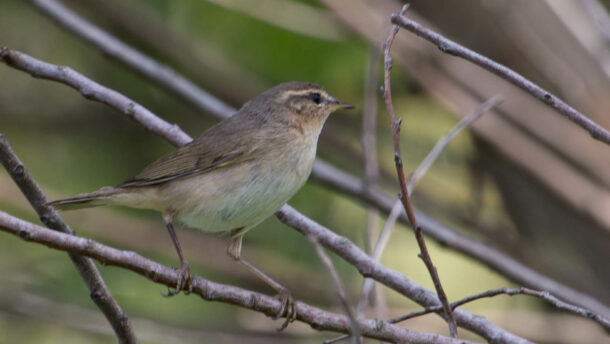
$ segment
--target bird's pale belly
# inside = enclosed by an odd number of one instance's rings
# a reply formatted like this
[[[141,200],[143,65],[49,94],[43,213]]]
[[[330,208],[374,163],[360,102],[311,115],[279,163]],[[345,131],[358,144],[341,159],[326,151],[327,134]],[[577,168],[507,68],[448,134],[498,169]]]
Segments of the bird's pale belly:
[[[311,170],[311,163],[299,164],[288,164],[283,166],[299,166],[294,168],[281,168],[272,172],[273,168],[246,163],[237,166],[226,168],[181,180],[180,183],[168,183],[159,193],[163,204],[171,204],[177,220],[189,227],[208,232],[216,232],[227,231],[239,228],[251,228],[270,216],[289,200],[304,184]]]

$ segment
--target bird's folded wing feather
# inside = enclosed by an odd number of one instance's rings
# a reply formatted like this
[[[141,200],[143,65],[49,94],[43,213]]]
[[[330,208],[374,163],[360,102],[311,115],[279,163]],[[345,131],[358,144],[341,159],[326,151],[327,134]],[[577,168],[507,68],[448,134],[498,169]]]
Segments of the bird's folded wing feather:
[[[133,178],[122,183],[117,187],[135,187],[159,184],[180,178],[205,173],[253,159],[258,155],[258,144],[254,141],[245,139],[256,137],[255,129],[249,128],[231,128],[230,122],[223,121],[205,132],[199,137],[190,143],[159,159],[148,166]]]

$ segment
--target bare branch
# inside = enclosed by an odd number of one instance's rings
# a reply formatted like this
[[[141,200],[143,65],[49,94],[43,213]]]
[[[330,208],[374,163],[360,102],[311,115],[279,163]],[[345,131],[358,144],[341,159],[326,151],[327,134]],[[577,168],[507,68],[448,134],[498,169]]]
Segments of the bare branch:
[[[308,236],[308,238],[312,243],[317,254],[329,273],[334,285],[337,296],[350,322],[351,331],[349,332],[354,344],[361,343],[358,326],[354,315],[347,300],[347,297],[343,286],[336,270],[331,260],[320,245],[316,238],[313,236]]]
[[[462,235],[425,214],[415,210],[416,215],[425,233],[443,245],[483,263],[499,273],[519,283],[538,289],[547,290],[567,301],[591,309],[596,312],[610,316],[610,308],[589,295],[582,293],[540,274],[500,251],[479,241]],[[389,213],[395,198],[378,191],[371,195],[364,192],[364,184],[356,178],[332,166],[321,159],[317,159],[311,175],[312,179],[331,187],[341,192],[371,204],[384,212]],[[205,101],[210,94],[195,86],[185,89],[177,86],[170,78],[157,77],[150,79],[177,94],[183,99],[204,111],[213,106],[214,102],[206,105]],[[93,27],[96,31],[102,31],[62,6],[60,11],[44,11],[62,25],[77,35],[86,38],[87,27]],[[147,60],[153,60],[140,52],[129,55],[133,63],[128,63],[119,59],[123,63],[142,74],[146,74]],[[92,44],[110,56],[111,48],[123,45],[113,45],[108,42],[119,41],[106,33],[109,39],[101,40],[86,39]],[[180,134],[171,135],[170,128],[163,134],[157,134],[173,142],[181,142]],[[226,112],[216,111],[208,111],[221,119],[230,116],[234,109],[229,107]],[[84,23],[87,25],[69,25],[71,15],[78,18],[77,23]],[[403,223],[408,224],[407,218],[403,215],[400,219]],[[53,0],[36,0],[50,3],[58,4]],[[163,69],[167,67],[155,61]],[[150,125],[145,121],[141,125]],[[142,55],[146,59],[138,59]],[[155,74],[154,69],[150,73]]]
[[[60,3],[54,0],[33,0],[33,4],[59,24],[100,49],[105,55],[118,60],[152,81],[164,87],[171,92],[176,95],[206,112],[220,118],[225,118],[234,113],[235,109],[206,92],[190,81],[183,77],[167,66],[158,62],[134,49],[82,18]]]
[[[452,310],[467,303],[483,298],[492,297],[503,294],[511,296],[516,295],[528,295],[537,297],[550,303],[559,309],[567,311],[593,320],[602,325],[605,329],[610,331],[610,320],[583,308],[575,306],[560,300],[546,291],[542,291],[534,290],[521,287],[523,288],[505,288],[490,290],[477,294],[466,297],[458,301],[451,303]],[[396,323],[433,312],[441,310],[443,309],[437,306],[418,312],[414,312],[404,316],[398,317],[388,321],[392,323]]]
[[[484,114],[500,104],[503,100],[502,96],[496,95],[477,107],[476,109],[461,119],[445,136],[441,138],[412,174],[407,182],[407,188],[410,196],[415,186],[446,147],[461,131],[479,118]]]
[[[462,58],[475,64],[497,75],[530,94],[569,119],[587,131],[595,139],[610,145],[610,132],[593,121],[567,104],[562,100],[509,68],[475,52],[425,27],[401,14],[395,13],[391,19],[394,24],[398,25],[427,40],[436,45],[442,52]]]
[[[70,258],[74,264],[89,290],[91,298],[96,305],[100,309],[111,325],[120,343],[130,344],[138,342],[130,323],[127,315],[113,297],[93,261],[77,254],[69,253]],[[40,219],[48,228],[74,236],[74,231],[64,222],[55,209],[46,205],[48,201],[41,189],[31,176],[23,164],[14,152],[3,134],[0,134],[0,161],[37,213]]]
[[[432,279],[439,299],[443,307],[445,317],[448,323],[451,336],[457,338],[457,327],[450,307],[435,266],[434,266],[428,251],[422,232],[422,228],[418,224],[414,212],[410,203],[402,160],[400,146],[400,128],[401,120],[396,118],[392,102],[391,93],[391,84],[390,80],[392,64],[392,59],[390,56],[390,49],[395,36],[399,30],[399,26],[394,24],[387,39],[384,44],[384,84],[383,95],[391,125],[394,145],[394,157],[397,175],[401,190],[399,196],[414,231],[421,254],[419,256],[423,261]],[[402,9],[401,14],[405,13],[410,5],[406,4]]]
[[[95,259],[106,265],[112,265],[127,269],[137,273],[156,283],[162,284],[169,287],[175,286],[179,277],[177,270],[165,266],[141,256],[134,252],[119,250],[99,243],[90,239],[48,230],[44,228],[17,218],[0,211],[0,230],[13,234],[26,241],[39,243],[52,248],[87,256]],[[272,318],[282,306],[281,301],[276,298],[233,286],[216,283],[205,279],[199,276],[193,275],[192,279],[193,293],[208,301],[218,301],[235,305],[262,313]],[[358,326],[362,336],[394,342],[425,343],[447,343],[456,344],[464,342],[447,337],[434,334],[421,333],[401,328],[382,321],[358,319]],[[324,311],[301,302],[296,302],[298,320],[307,323],[315,329],[347,333],[350,331],[349,320],[344,316]]]

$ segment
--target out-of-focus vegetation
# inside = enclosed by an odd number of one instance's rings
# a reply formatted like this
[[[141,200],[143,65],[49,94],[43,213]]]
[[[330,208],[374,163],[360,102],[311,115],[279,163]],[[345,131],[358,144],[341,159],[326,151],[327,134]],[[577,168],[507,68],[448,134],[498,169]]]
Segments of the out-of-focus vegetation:
[[[330,118],[321,137],[318,155],[355,175],[363,176],[360,141],[363,90],[370,43],[355,33],[317,1],[286,1],[304,6],[333,30],[333,36],[300,33],[285,29],[279,22],[270,22],[230,8],[233,1],[89,1],[65,2],[84,16],[135,47],[174,67],[198,84],[236,107],[256,94],[277,83],[292,80],[304,80],[319,83],[338,98],[357,105],[357,111],[337,113]],[[0,64],[0,127],[22,160],[52,199],[116,184],[136,174],[142,167],[173,148],[166,142],[121,117],[108,107],[88,101],[64,85],[36,79]],[[87,291],[65,253],[26,243],[7,235],[0,235],[0,343],[115,343],[111,330],[90,300]],[[104,279],[130,317],[143,343],[252,342],[318,343],[326,337],[296,322],[283,334],[273,332],[278,324],[258,314],[225,304],[204,302],[195,296],[160,297],[163,288],[129,272],[117,268],[100,266]],[[116,62],[108,60],[96,49],[65,31],[23,0],[0,0],[0,43],[51,63],[67,65],[102,84],[119,91],[195,136],[217,120],[187,105]],[[290,289],[296,298],[341,313],[327,274],[306,239],[272,217],[245,237],[244,255]],[[117,247],[132,250],[170,265],[177,265],[177,258],[158,213],[112,208],[65,213],[65,219],[80,234]],[[469,229],[462,220],[476,206],[472,191],[471,164],[474,154],[473,140],[465,132],[451,144],[421,182],[415,193],[415,204],[455,228]],[[435,143],[457,120],[419,87],[398,64],[393,70],[393,92],[398,115],[403,118],[402,142],[406,171],[412,171]],[[290,202],[295,208],[362,246],[366,224],[366,210],[362,204],[310,182]],[[179,232],[194,273],[222,282],[272,293],[225,254],[226,237],[208,235],[181,228]],[[451,300],[488,289],[514,285],[485,267],[428,241],[433,259]],[[531,323],[541,318],[542,304],[526,297],[498,297],[466,306],[507,328],[537,338]],[[431,288],[430,279],[419,258],[411,231],[402,226],[396,230],[382,262]],[[495,182],[486,176],[476,222],[487,228],[496,228],[506,240],[516,241],[519,234],[504,210]],[[393,150],[385,111],[380,102],[378,140],[383,187],[395,194]],[[32,221],[38,220],[4,170],[0,172],[0,209]],[[341,259],[333,259],[355,304],[363,278]],[[407,323],[407,328],[445,333],[444,324],[433,315]],[[390,315],[398,315],[416,308],[414,304],[387,290]],[[587,322],[571,319],[572,328],[591,328]],[[482,231],[468,235],[489,236],[499,233]]]

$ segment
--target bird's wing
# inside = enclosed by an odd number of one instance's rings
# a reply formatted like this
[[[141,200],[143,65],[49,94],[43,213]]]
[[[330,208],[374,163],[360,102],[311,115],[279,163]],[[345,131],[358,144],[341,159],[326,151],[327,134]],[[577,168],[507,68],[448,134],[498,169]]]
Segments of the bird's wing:
[[[235,125],[235,121],[229,121],[225,120],[205,132],[199,137],[190,143],[159,159],[149,165],[133,178],[122,183],[117,187],[137,187],[158,184],[188,176],[205,173],[253,159],[258,155],[259,147],[257,140],[252,138],[258,137],[257,129],[251,126]]]

